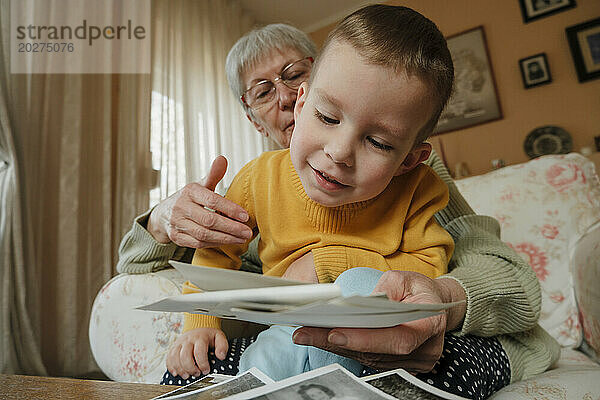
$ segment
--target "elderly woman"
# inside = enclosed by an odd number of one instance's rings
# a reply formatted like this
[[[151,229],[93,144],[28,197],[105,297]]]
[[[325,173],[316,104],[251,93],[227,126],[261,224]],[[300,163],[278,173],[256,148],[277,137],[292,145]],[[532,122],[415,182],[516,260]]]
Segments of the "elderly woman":
[[[386,292],[391,299],[399,301],[444,302],[466,300],[464,307],[456,307],[441,315],[389,328],[369,329],[327,329],[305,327],[295,331],[294,343],[314,346],[361,361],[365,366],[380,369],[404,368],[416,372],[421,379],[442,389],[473,398],[484,398],[509,383],[540,373],[549,367],[558,357],[558,344],[536,324],[540,311],[541,299],[539,285],[531,268],[514,252],[499,240],[499,225],[493,218],[475,215],[458,191],[439,157],[434,152],[427,163],[449,185],[450,197],[448,206],[436,215],[436,219],[454,238],[456,249],[448,267],[449,273],[437,279],[402,271],[389,271],[382,276],[375,290]],[[119,272],[142,273],[165,268],[169,259],[189,260],[193,249],[246,241],[253,234],[244,223],[249,217],[241,207],[214,193],[214,188],[224,174],[227,161],[217,157],[204,183],[191,183],[135,220],[132,230],[125,235],[120,248]],[[227,58],[227,75],[231,88],[258,132],[273,139],[282,147],[288,147],[294,126],[293,110],[299,85],[308,78],[316,52],[315,46],[304,33],[288,25],[275,24],[250,32],[234,45]],[[185,383],[200,373],[187,344],[178,339],[169,351],[168,360],[180,376],[167,376],[166,382]],[[248,269],[260,261],[251,245],[244,267]],[[308,261],[303,257],[290,266],[300,268]],[[497,364],[487,364],[490,352],[494,353]],[[234,374],[238,368],[233,362],[225,368]],[[457,384],[457,377],[465,379],[464,388]],[[223,361],[215,356],[213,364]],[[454,374],[453,385],[447,382]],[[240,354],[230,354],[237,360]],[[208,211],[205,206],[218,212]]]

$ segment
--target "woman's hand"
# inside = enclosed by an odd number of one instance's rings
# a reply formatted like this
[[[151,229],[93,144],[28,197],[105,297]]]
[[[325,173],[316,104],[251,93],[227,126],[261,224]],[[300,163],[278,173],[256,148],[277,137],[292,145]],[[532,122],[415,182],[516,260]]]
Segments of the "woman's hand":
[[[304,327],[296,330],[293,337],[294,343],[314,346],[357,360],[366,365],[379,369],[389,369],[402,368],[414,372],[429,372],[442,354],[445,332],[460,326],[466,309],[464,304],[453,308],[446,313],[424,319],[414,321],[388,328],[365,329],[355,328],[338,328],[332,329]],[[437,303],[464,300],[465,294],[461,286],[452,279],[431,279],[421,274],[403,271],[388,271],[382,275],[373,292],[385,292],[389,298],[396,301],[423,303]]]
[[[172,242],[182,247],[200,248],[220,246],[226,244],[242,244],[252,237],[252,230],[244,224],[248,219],[248,215],[242,207],[219,195],[214,192],[215,187],[225,174],[227,167],[227,161],[224,157],[220,156],[213,161],[208,175],[202,183],[191,183],[158,204],[151,213],[148,222],[147,230],[160,243],[167,243]]]
[[[227,338],[222,330],[214,328],[197,328],[186,332],[179,336],[169,350],[166,361],[169,372],[174,376],[178,375],[185,379],[192,375],[196,376],[210,373],[210,365],[208,359],[208,354],[209,348],[213,348],[216,356],[219,360],[224,360],[227,354],[228,348],[228,343]]]

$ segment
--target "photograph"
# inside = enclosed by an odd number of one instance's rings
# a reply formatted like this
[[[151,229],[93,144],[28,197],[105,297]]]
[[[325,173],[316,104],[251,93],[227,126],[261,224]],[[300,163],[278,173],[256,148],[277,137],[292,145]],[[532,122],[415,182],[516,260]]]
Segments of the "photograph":
[[[419,379],[403,369],[397,369],[360,378],[365,382],[379,389],[384,392],[397,398],[406,398],[406,387],[408,383],[412,387],[418,388],[426,391],[442,399],[453,400],[466,400],[467,398],[443,391]]]
[[[545,53],[542,53],[520,59],[519,61],[519,65],[525,89],[527,89],[552,82],[552,79],[548,62],[547,57]]]
[[[229,400],[255,399],[260,400],[372,400],[395,399],[395,398],[361,380],[338,364],[331,365],[300,374],[256,389],[233,396]]]
[[[434,133],[440,134],[500,119],[503,118],[486,43],[484,28],[480,26],[447,38],[448,47],[451,53],[454,64],[455,81],[453,94],[441,115]]]
[[[524,23],[526,23],[561,12],[575,7],[576,3],[575,0],[519,0]]]
[[[571,53],[579,81],[580,82],[596,79],[600,77],[600,17],[589,21],[565,28]]]
[[[258,369],[253,368],[240,375],[236,376],[230,376],[228,380],[223,375],[213,376],[208,376],[198,381],[158,397],[152,400],[162,399],[167,400],[183,399],[192,400],[206,400],[223,399],[233,395],[241,393],[273,383],[273,381]]]

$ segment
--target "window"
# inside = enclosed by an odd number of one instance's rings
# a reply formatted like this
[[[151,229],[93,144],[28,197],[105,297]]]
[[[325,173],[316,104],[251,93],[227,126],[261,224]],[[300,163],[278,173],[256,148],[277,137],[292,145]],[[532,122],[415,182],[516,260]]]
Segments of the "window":
[[[159,173],[158,185],[150,190],[150,207],[152,207],[181,188],[186,184],[186,165],[183,110],[182,105],[156,91],[152,91],[151,108],[151,136],[150,147],[152,155],[152,167]]]

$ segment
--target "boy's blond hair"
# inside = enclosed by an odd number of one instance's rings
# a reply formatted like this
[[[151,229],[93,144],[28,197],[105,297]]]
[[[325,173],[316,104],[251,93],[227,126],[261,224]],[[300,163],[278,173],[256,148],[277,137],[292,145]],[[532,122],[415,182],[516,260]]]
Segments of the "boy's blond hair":
[[[436,105],[432,116],[418,134],[415,142],[415,146],[426,140],[434,130],[440,115],[452,92],[454,77],[453,62],[445,38],[433,22],[414,10],[403,6],[371,5],[360,9],[343,19],[328,35],[319,58],[323,57],[331,43],[342,41],[349,44],[370,63],[416,75],[429,85]],[[311,78],[316,76],[319,64],[317,59]]]

